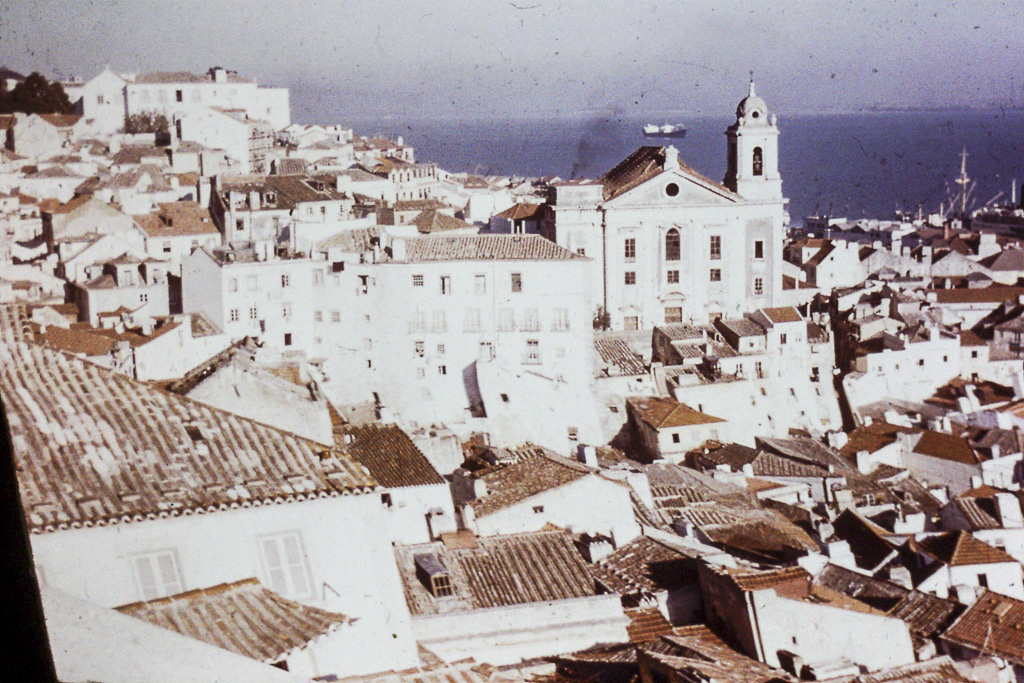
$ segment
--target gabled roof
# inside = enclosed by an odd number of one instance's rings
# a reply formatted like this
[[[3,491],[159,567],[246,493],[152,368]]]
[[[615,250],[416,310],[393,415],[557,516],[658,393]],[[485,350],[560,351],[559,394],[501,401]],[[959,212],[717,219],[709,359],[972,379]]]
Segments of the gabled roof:
[[[669,397],[630,397],[626,400],[634,409],[638,417],[654,429],[673,428],[726,422],[725,420],[698,411]]]
[[[790,306],[788,307],[764,308],[760,309],[769,320],[775,324],[781,323],[800,322],[804,320],[795,307]]]
[[[406,238],[406,261],[413,262],[449,261],[456,260],[560,260],[581,259],[584,258],[538,235],[507,235],[490,234],[482,235],[436,236]]]
[[[594,580],[568,533],[557,531],[474,538],[471,547],[449,547],[443,542],[397,546],[395,552],[408,606],[413,615],[509,606],[588,597],[597,594]],[[453,593],[451,597],[434,598],[416,576],[415,557],[423,555],[433,555],[448,575]]]
[[[543,208],[541,204],[529,203],[516,203],[507,209],[497,214],[497,217],[505,218],[511,220],[521,220],[534,218]]]
[[[275,663],[286,659],[289,654],[350,621],[346,616],[289,600],[261,585],[256,578],[191,591],[150,601],[129,604],[116,608],[119,612],[265,663]]]
[[[475,227],[461,219],[450,215],[436,209],[428,209],[421,212],[412,219],[411,224],[415,225],[420,233],[427,234],[455,230],[465,229]]]
[[[928,430],[923,430],[913,449],[914,453],[969,465],[977,465],[983,460],[964,437]]]
[[[987,654],[1002,657],[1019,666],[1024,666],[1024,601],[1019,600],[989,591],[986,591],[942,636],[944,640]]]
[[[210,512],[244,505],[257,505],[368,492],[378,486],[364,468],[343,453],[308,440],[147,385],[88,363],[42,347],[16,343],[0,345],[0,386],[13,437],[23,505],[30,530],[40,532],[87,525],[126,523],[163,516]]]
[[[134,84],[169,84],[214,83],[213,76],[209,73],[199,74],[183,71],[162,71],[139,74],[135,77]],[[254,81],[241,77],[234,71],[226,71],[227,83],[253,83]]]
[[[933,535],[913,541],[912,547],[916,550],[925,554],[949,566],[960,566],[990,564],[1009,562],[1014,563],[1018,561],[1005,552],[978,539],[968,532],[960,530]]]
[[[365,467],[377,482],[388,488],[446,484],[444,480],[403,430],[396,425],[369,424],[361,426],[349,425],[340,428],[340,445],[349,456]]]
[[[180,201],[169,203],[162,203],[158,205],[158,210],[154,213],[133,216],[135,222],[148,236],[153,238],[187,236],[212,235],[219,234],[213,222],[208,209],[193,201]]]
[[[693,581],[695,567],[692,560],[696,554],[646,536],[640,536],[592,565],[592,571],[599,582],[610,591],[626,596],[648,597],[660,590],[670,590]]]
[[[474,478],[483,480],[487,487],[487,495],[471,502],[474,512],[478,518],[500,511],[545,491],[571,483],[596,472],[585,466],[560,457],[541,448],[533,447],[520,449],[520,458],[517,462],[492,468],[476,474]]]
[[[660,174],[665,171],[666,147],[650,146],[642,146],[605,174],[600,179],[604,186],[604,199],[609,200],[621,195]],[[683,173],[691,176],[727,197],[738,199],[737,195],[723,185],[709,179],[687,165],[679,161],[679,170]]]
[[[1024,271],[1024,251],[1016,248],[1012,248],[1003,250],[986,258],[981,260],[980,263],[992,271]]]

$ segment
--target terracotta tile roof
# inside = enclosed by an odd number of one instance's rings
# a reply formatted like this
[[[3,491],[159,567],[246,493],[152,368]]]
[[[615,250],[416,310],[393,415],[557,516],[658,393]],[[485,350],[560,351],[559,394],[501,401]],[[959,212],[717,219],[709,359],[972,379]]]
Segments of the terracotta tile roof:
[[[964,606],[954,601],[945,599],[917,590],[908,592],[897,604],[887,611],[890,616],[900,619],[906,623],[913,634],[919,638],[930,639],[938,637],[945,628],[962,613]]]
[[[633,408],[640,419],[655,429],[672,428],[726,422],[723,419],[709,415],[694,409],[671,398],[670,397],[630,397],[626,400]]]
[[[193,591],[151,601],[134,603],[116,608],[120,612],[224,649],[267,663],[281,662],[293,651],[304,647],[312,640],[326,634],[351,620],[346,616],[289,600],[265,588],[255,578]]]
[[[983,288],[972,288],[923,290],[927,298],[934,296],[936,303],[943,304],[999,303],[1020,297],[1024,292],[1024,287],[997,285]]]
[[[428,234],[453,230],[459,230],[476,227],[461,219],[447,214],[435,209],[428,209],[421,212],[414,217],[411,223],[417,227],[418,232],[424,234]]]
[[[844,683],[971,683],[974,679],[963,676],[957,667],[949,656],[944,655],[924,662],[909,664],[869,674],[862,674]]]
[[[1011,562],[1015,563],[1017,560],[1005,552],[978,539],[968,532],[960,530],[933,535],[920,539],[913,542],[911,547],[930,556],[946,565],[953,566],[978,565]]]
[[[487,495],[471,502],[474,512],[478,518],[497,512],[519,503],[539,493],[571,483],[596,472],[582,465],[537,448],[522,449],[522,455],[518,461],[507,465],[501,465],[473,475],[486,483]]]
[[[213,77],[210,73],[200,74],[183,71],[163,71],[139,74],[135,78],[134,83],[143,84],[209,83],[214,84]],[[228,83],[253,83],[254,81],[241,77],[233,71],[227,71],[226,75]]]
[[[953,499],[949,504],[957,509],[968,523],[970,531],[1003,528],[998,518],[994,499],[980,496],[969,496],[965,495]]]
[[[694,554],[646,536],[641,536],[619,548],[592,566],[592,572],[600,583],[610,591],[625,596],[649,597],[659,590],[672,590],[692,580]]]
[[[449,237],[439,236],[418,237],[406,239],[406,261],[411,262],[466,260],[564,260],[584,258],[538,235],[462,235]]]
[[[199,235],[215,235],[219,233],[211,217],[208,209],[191,200],[178,202],[158,204],[158,210],[154,213],[133,216],[136,223],[147,235],[154,238]]]
[[[124,523],[157,517],[373,491],[378,486],[363,467],[337,450],[146,385],[94,365],[51,350],[25,344],[0,344],[0,387],[8,413],[20,475],[22,501],[31,531],[38,532],[78,526]]]
[[[891,557],[895,551],[895,546],[888,540],[889,532],[883,528],[851,510],[847,508],[833,521],[833,527],[837,537],[848,542],[858,567],[872,570]]]
[[[622,194],[657,176],[665,170],[666,147],[652,146],[642,146],[599,179],[604,185],[604,200],[609,200]],[[719,193],[731,198],[739,197],[723,185],[712,180],[680,161],[679,165],[680,171],[715,189]]]
[[[913,433],[920,431],[915,428],[905,427],[878,420],[869,425],[861,425],[848,434],[848,441],[839,451],[843,456],[852,462],[859,451],[865,451],[873,453],[895,442],[901,433]]]
[[[498,607],[588,597],[596,594],[594,581],[586,564],[566,532],[548,531],[503,536],[479,537],[472,548],[451,548],[440,542],[395,547],[395,552],[408,606],[413,615]],[[448,573],[453,593],[450,597],[434,598],[416,576],[415,559],[416,555],[434,555]]]
[[[48,123],[58,128],[65,128],[73,126],[81,120],[82,116],[71,114],[40,114],[39,117]]]
[[[919,454],[970,465],[977,465],[983,460],[964,437],[926,430],[921,433],[920,438],[913,448],[913,452]]]
[[[1024,601],[1019,600],[995,593],[987,591],[943,634],[943,639],[987,654],[1001,657],[1019,666],[1024,666]]]
[[[55,326],[47,327],[45,332],[34,334],[34,341],[39,344],[74,355],[82,355],[86,357],[96,357],[109,355],[116,344],[116,340],[84,330],[72,329],[67,329]]]
[[[640,648],[640,658],[662,670],[669,669],[678,674],[670,680],[691,681],[714,681],[718,683],[788,683],[796,680],[787,674],[748,657],[727,644],[704,624],[676,628],[673,634],[665,635],[651,643]]]
[[[403,430],[396,425],[367,424],[362,426],[348,425],[340,428],[337,434],[338,444],[347,454],[366,468],[374,479],[383,486],[389,488],[445,484],[444,480]]]
[[[663,615],[658,608],[624,610],[630,621],[626,629],[631,643],[647,643],[658,637],[672,632],[672,626]]]
[[[344,230],[317,243],[317,249],[324,251],[331,249],[339,249],[344,252],[362,253],[372,251],[375,244],[379,244],[380,238],[380,227],[369,227]]]
[[[778,323],[799,322],[804,320],[795,307],[778,307],[776,308],[764,308],[760,309],[772,323]]]
[[[290,210],[302,203],[324,202],[345,200],[349,197],[336,189],[336,178],[328,174],[313,175],[241,176],[223,183],[220,192],[221,200],[225,206],[230,204],[229,194],[235,192],[247,195],[251,192],[261,192],[260,210]]]
[[[647,369],[642,356],[634,351],[624,340],[613,338],[602,338],[595,336],[594,344],[603,363],[617,368],[619,374],[629,376],[646,374]]]
[[[542,209],[543,205],[531,203],[518,203],[495,215],[498,217],[514,220],[518,220],[534,218]]]

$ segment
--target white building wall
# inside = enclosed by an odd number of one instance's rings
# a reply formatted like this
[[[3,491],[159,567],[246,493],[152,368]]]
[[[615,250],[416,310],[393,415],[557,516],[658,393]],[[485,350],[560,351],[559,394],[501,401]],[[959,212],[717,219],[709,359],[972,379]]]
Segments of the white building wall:
[[[46,585],[110,608],[143,599],[133,571],[133,560],[137,555],[161,551],[173,551],[185,591],[256,577],[266,586],[272,586],[258,543],[262,536],[286,533],[300,533],[313,589],[312,595],[285,595],[303,602],[365,620],[375,625],[376,640],[349,654],[368,671],[388,670],[416,665],[418,660],[406,606],[378,494],[364,494],[249,508],[31,535],[33,555]]]
[[[629,619],[623,613],[619,596],[614,593],[599,596],[433,615],[420,615],[412,618],[413,630],[417,641],[446,661],[450,662],[472,657],[479,661],[496,665],[508,664],[531,658],[577,651],[599,643],[627,642],[626,628]]]
[[[478,534],[487,536],[539,531],[547,524],[570,530],[574,533],[606,534],[612,536],[616,546],[621,547],[641,534],[633,513],[629,487],[606,480],[596,475],[589,475],[570,483],[535,495],[519,503],[485,516],[476,517],[475,527]]]
[[[406,545],[424,543],[437,540],[443,532],[453,532],[457,530],[454,506],[448,482],[440,484],[404,487],[388,489],[392,504],[387,507],[385,513],[391,541],[399,545]]]
[[[898,619],[778,597],[772,588],[750,593],[752,617],[763,648],[764,662],[771,666],[780,667],[778,652],[784,650],[800,655],[808,662],[823,662],[845,658],[872,671],[915,662],[914,648],[906,623]]]

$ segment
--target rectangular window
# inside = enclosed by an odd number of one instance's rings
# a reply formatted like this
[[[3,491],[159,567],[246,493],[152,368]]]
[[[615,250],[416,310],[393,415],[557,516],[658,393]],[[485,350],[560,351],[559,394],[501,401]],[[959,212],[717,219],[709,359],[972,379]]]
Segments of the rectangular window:
[[[539,348],[539,340],[529,340],[526,342],[527,348],[526,358],[525,362],[529,364],[538,364],[541,362],[541,358]]]
[[[511,292],[522,292],[522,279],[520,273],[511,273]]]
[[[787,334],[783,333],[781,334],[780,335],[780,345],[785,345],[787,342]]]
[[[626,238],[624,244],[624,256],[627,261],[634,261],[636,257],[636,238]]]
[[[538,309],[524,309],[523,331],[532,332],[536,332],[540,330],[540,325],[538,313]]]
[[[711,269],[709,273],[709,280],[712,282],[721,282],[721,269]]]
[[[445,345],[443,344],[438,344],[437,347],[437,354],[440,355],[444,355],[445,353]]]
[[[552,328],[555,331],[568,331],[570,328],[570,323],[569,310],[564,308],[560,308],[554,310],[554,320]]]
[[[141,303],[147,303],[148,301],[148,293],[140,293],[139,297]]]
[[[494,355],[494,351],[492,342],[481,342],[480,347],[480,358],[486,360],[493,360],[495,356]]]
[[[235,308],[230,310],[229,318],[231,322],[238,322],[240,316],[239,309]]]
[[[475,283],[474,290],[476,295],[482,295],[486,293],[486,276],[479,274],[475,276]]]
[[[318,310],[314,312],[314,318],[315,322],[322,322],[323,320],[323,312],[319,310]]]
[[[183,91],[181,90],[176,90],[175,93],[175,97],[177,102],[182,102],[183,100]]]
[[[710,236],[710,260],[717,260],[721,259],[721,236],[717,235]]]
[[[324,271],[320,270],[315,270],[313,273],[313,282],[314,286],[323,286],[324,282]]]
[[[754,259],[764,259],[764,242],[761,240],[756,240],[754,243]]]
[[[680,281],[680,275],[678,270],[669,270],[667,273],[667,282],[670,284],[678,284]]]
[[[414,348],[415,355],[418,357],[423,357],[425,353],[425,343],[422,341],[415,341]]]
[[[499,331],[513,331],[515,328],[515,323],[514,310],[509,308],[501,309],[499,313]]]
[[[480,310],[478,309],[466,309],[464,332],[479,332],[482,330]]]
[[[447,331],[446,318],[445,312],[442,310],[435,310],[433,313],[433,317],[431,329],[431,332],[442,333]]]
[[[586,256],[586,252],[585,248],[577,248],[576,250],[576,254],[582,256]]]
[[[630,331],[634,331],[639,329],[639,316],[624,316],[624,324],[625,330]]]
[[[284,336],[284,346],[291,346],[292,344],[292,334],[290,333],[285,333]]]
[[[439,365],[438,368],[438,373],[441,375],[446,375],[447,373],[447,369],[445,365]]]
[[[341,321],[340,311],[334,309],[331,313],[331,323],[340,323]]]
[[[250,309],[250,319],[255,320],[258,318],[258,310],[256,306],[252,306]]]
[[[258,286],[258,277],[255,275],[250,275],[246,277],[247,288],[249,291],[253,291],[257,290]]]
[[[164,241],[162,244],[162,249],[163,253],[171,253],[172,249],[172,245],[170,241]]]
[[[290,278],[288,274],[281,274],[281,284],[282,288],[286,288],[290,286]]]
[[[451,280],[450,276],[440,276],[440,290],[442,295],[447,295],[451,294],[452,290],[451,285]]]
[[[674,433],[670,436],[672,436],[672,443],[676,444],[680,443],[680,434],[678,433]]]
[[[669,324],[682,323],[682,307],[665,307],[665,323]]]
[[[626,285],[636,285],[636,275],[635,271],[627,271],[624,275],[624,281]]]
[[[289,598],[313,597],[313,585],[301,537],[297,532],[260,537],[259,546],[268,587],[276,593]]]
[[[422,287],[424,283],[424,276],[421,274],[414,274],[412,277],[412,283],[414,287]]]
[[[285,302],[282,306],[282,316],[284,320],[290,320],[292,313],[292,304],[289,302]]]
[[[229,278],[228,283],[228,288],[229,292],[238,292],[238,282],[237,278]]]
[[[578,441],[578,428],[574,427],[568,427],[568,439],[571,441]]]
[[[184,586],[179,569],[175,550],[164,550],[134,557],[132,561],[139,594],[142,600],[146,601],[177,594],[183,592]]]
[[[763,278],[758,277],[754,279],[754,293],[756,296],[760,296],[764,294],[763,282]]]

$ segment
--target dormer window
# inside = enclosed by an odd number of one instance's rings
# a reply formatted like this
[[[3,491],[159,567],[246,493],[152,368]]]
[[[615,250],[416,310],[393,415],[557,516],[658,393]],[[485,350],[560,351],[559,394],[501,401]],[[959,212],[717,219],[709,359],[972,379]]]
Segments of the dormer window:
[[[414,556],[417,578],[434,598],[448,597],[453,595],[453,591],[448,570],[437,555],[433,553],[427,554],[418,554]]]
[[[276,204],[277,200],[276,192],[267,191],[263,193],[263,202],[269,204]]]

